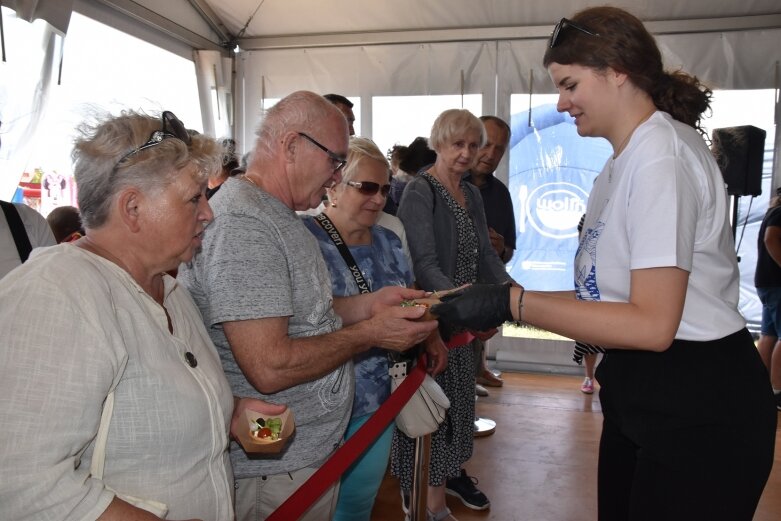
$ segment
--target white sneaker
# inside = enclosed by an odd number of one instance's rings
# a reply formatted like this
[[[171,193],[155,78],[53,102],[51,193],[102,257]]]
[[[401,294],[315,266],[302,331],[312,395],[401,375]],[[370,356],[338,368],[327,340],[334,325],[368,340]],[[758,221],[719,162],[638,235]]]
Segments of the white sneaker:
[[[594,384],[591,378],[586,377],[583,382],[580,388],[581,392],[585,394],[593,394],[594,390]]]

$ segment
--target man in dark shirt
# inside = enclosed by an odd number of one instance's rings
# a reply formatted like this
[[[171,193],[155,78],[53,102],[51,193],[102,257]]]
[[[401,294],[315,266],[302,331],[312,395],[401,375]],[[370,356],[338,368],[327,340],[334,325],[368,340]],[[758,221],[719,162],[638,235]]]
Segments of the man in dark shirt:
[[[493,175],[497,167],[504,155],[510,141],[510,128],[506,122],[495,116],[481,116],[487,135],[487,143],[479,150],[477,161],[470,173],[465,179],[480,188],[481,195],[483,199],[491,243],[503,262],[507,263],[512,257],[516,244],[516,234],[515,221],[511,197],[507,188],[502,182]]]
[[[348,123],[349,136],[355,135],[354,127],[355,117],[352,109],[354,105],[351,101],[344,96],[339,94],[335,94],[327,94],[323,96],[325,98],[337,107],[344,115]]]
[[[508,147],[511,133],[509,125],[499,117],[487,115],[480,118],[485,127],[487,139],[486,144],[478,151],[476,163],[465,179],[479,188],[483,200],[487,223],[489,228],[489,235],[492,245],[503,262],[507,263],[512,258],[516,244],[516,233],[514,211],[509,191],[505,185],[493,175]],[[483,386],[500,387],[504,382],[485,366],[485,348],[476,351],[477,385],[476,391],[479,395],[486,396],[487,392]]]

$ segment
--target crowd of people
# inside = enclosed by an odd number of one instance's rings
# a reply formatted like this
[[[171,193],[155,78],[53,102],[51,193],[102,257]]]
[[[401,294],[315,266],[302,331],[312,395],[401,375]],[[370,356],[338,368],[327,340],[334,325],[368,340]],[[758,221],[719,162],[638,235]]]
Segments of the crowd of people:
[[[574,116],[579,135],[607,138],[614,150],[591,191],[576,257],[573,292],[528,291],[504,269],[516,247],[512,204],[506,187],[493,175],[510,142],[510,127],[494,115],[480,118],[463,109],[446,110],[434,121],[429,138],[391,151],[390,162],[370,139],[354,136],[352,104],[342,96],[299,91],[286,96],[263,115],[252,152],[240,166],[233,144],[190,131],[171,111],[155,117],[131,111],[82,125],[73,153],[79,208],[59,210],[48,223],[21,206],[3,204],[5,220],[0,291],[0,323],[6,338],[0,350],[0,476],[0,512],[1,519],[175,520],[266,520],[368,421],[390,396],[389,359],[424,349],[432,375],[451,403],[445,421],[432,435],[426,499],[428,521],[454,521],[445,496],[454,495],[473,509],[487,509],[491,503],[463,468],[473,453],[476,383],[502,385],[485,365],[485,343],[505,321],[522,322],[561,334],[605,353],[596,371],[604,417],[598,468],[599,520],[751,519],[772,467],[780,386],[774,371],[775,399],[767,369],[778,360],[778,274],[756,279],[765,308],[760,356],[737,308],[737,268],[723,178],[698,129],[701,114],[709,108],[710,90],[684,71],[665,72],[655,41],[638,19],[620,8],[589,8],[556,24],[542,59],[559,94],[558,110]],[[389,426],[306,510],[301,520],[368,520],[387,465],[398,479],[404,508],[410,508],[416,440]],[[250,456],[237,442],[247,411],[280,416],[287,408],[295,413],[295,434],[279,455]],[[759,245],[767,269],[776,263],[781,217],[770,209]],[[433,295],[442,297],[427,320],[423,307],[400,304]]]

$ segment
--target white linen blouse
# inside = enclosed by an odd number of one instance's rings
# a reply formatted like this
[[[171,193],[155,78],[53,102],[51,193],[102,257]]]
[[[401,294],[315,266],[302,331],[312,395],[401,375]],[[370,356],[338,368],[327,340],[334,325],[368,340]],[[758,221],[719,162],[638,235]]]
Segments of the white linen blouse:
[[[119,266],[73,245],[65,244],[45,249],[0,282],[0,515],[0,519],[29,520],[94,520],[102,514],[114,497],[113,489],[118,493],[167,504],[169,519],[232,520],[232,474],[228,457],[228,430],[233,407],[232,394],[217,355],[189,293],[172,278],[165,274],[164,310]],[[109,431],[103,480],[90,477],[90,462],[104,401],[113,383],[117,381],[114,408]],[[170,317],[174,334],[169,333],[165,309]]]

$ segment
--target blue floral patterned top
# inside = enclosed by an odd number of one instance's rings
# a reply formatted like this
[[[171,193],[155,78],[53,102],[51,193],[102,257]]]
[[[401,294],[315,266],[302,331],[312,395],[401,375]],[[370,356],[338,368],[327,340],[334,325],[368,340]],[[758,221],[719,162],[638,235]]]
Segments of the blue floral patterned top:
[[[375,291],[386,286],[410,286],[413,281],[412,271],[402,249],[401,241],[395,233],[380,226],[373,226],[372,231],[372,243],[368,245],[350,246],[349,249],[371,290]],[[351,416],[356,417],[372,413],[390,396],[390,378],[388,374],[388,362],[385,350],[374,347],[359,355],[354,360],[355,376],[355,396]],[[349,296],[359,294],[359,289],[343,258],[334,244],[318,223],[311,217],[304,217],[304,223],[317,239],[331,276],[333,296]]]

